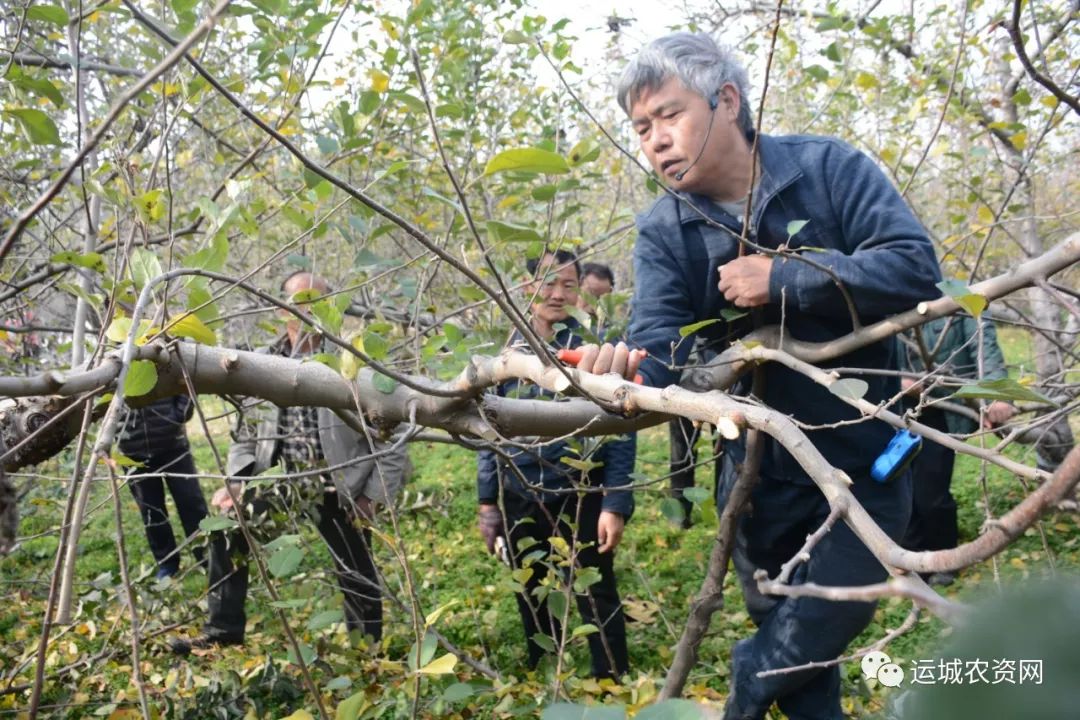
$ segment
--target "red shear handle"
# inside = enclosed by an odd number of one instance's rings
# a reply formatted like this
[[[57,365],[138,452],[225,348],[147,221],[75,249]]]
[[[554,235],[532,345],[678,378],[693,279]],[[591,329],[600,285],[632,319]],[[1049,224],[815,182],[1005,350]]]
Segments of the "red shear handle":
[[[583,354],[581,350],[575,349],[564,349],[557,350],[556,359],[565,364],[576,367],[581,360]],[[633,381],[636,384],[643,384],[643,378],[641,374],[635,374]]]

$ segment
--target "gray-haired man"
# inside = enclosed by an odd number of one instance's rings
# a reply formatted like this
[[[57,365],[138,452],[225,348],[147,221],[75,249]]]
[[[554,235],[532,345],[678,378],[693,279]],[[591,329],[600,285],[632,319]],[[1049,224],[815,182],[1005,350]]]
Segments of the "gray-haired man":
[[[647,45],[624,71],[617,93],[652,167],[671,191],[637,218],[639,234],[634,253],[635,288],[628,340],[649,354],[620,345],[585,349],[579,368],[594,372],[640,373],[648,385],[663,387],[676,382],[695,338],[680,339],[680,327],[720,318],[724,307],[755,308],[765,324],[785,323],[787,336],[810,342],[831,340],[852,332],[851,312],[836,284],[843,283],[863,324],[908,309],[921,300],[936,297],[940,274],[929,238],[891,184],[867,156],[834,138],[757,134],[756,154],[744,67],[706,34],[676,33]],[[836,658],[872,618],[875,604],[760,596],[751,575],[759,567],[773,576],[829,514],[828,503],[803,469],[780,444],[768,438],[750,513],[740,521],[734,559],[757,632],[734,647],[727,718],[763,718],[775,701],[790,718],[841,718],[839,670],[834,667],[758,677],[758,672]],[[908,472],[884,485],[869,478],[870,465],[891,439],[893,430],[876,420],[861,420],[858,412],[802,375],[774,364],[765,366],[764,403],[798,421],[829,463],[854,479],[853,493],[885,532],[898,539],[906,526],[911,503],[911,482]],[[887,572],[849,528],[841,524],[824,537],[793,577],[793,582],[837,586],[866,585],[883,580]],[[824,365],[897,370],[896,350],[891,340],[855,351]],[[749,239],[766,248],[814,249],[811,259],[831,270],[828,274],[790,255],[757,254],[739,243],[751,188]],[[749,329],[748,318],[711,324],[695,333],[704,346],[717,349]],[[720,472],[718,507],[722,507],[746,452],[743,443],[727,443]],[[870,403],[886,402],[900,391],[896,375],[865,375]]]

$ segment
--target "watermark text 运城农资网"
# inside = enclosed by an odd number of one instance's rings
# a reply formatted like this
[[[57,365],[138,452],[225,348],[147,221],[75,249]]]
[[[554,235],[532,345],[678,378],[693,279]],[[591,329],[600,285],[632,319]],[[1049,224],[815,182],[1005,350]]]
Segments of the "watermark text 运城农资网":
[[[907,676],[911,685],[975,685],[979,684],[994,685],[1006,684],[1023,685],[1041,685],[1043,681],[1043,661],[1039,659],[996,658],[988,660],[951,658],[912,660],[908,674],[884,652],[874,650],[861,659],[861,667],[864,678],[873,679],[888,687],[899,687]]]

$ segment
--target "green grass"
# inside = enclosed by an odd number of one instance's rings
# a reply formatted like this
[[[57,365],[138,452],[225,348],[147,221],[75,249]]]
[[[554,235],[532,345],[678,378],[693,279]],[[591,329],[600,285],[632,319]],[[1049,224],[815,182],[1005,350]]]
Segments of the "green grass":
[[[357,717],[409,717],[418,686],[420,717],[480,717],[539,716],[538,708],[550,700],[551,672],[523,672],[523,639],[507,570],[486,554],[475,527],[475,461],[472,453],[449,445],[412,445],[416,473],[397,511],[401,536],[394,541],[386,515],[379,522],[387,535],[376,551],[388,585],[399,598],[420,597],[420,615],[446,607],[434,626],[460,648],[501,672],[507,683],[496,686],[459,662],[452,675],[417,678],[406,664],[414,639],[411,615],[387,601],[385,640],[380,648],[352,647],[340,623],[322,628],[310,620],[341,603],[325,549],[310,524],[297,524],[307,554],[295,574],[276,583],[281,596],[297,605],[287,610],[288,624],[313,653],[312,675],[331,711],[350,696],[363,708]],[[206,575],[191,569],[177,582],[158,584],[132,497],[122,488],[124,537],[135,588],[142,629],[142,674],[152,703],[161,717],[283,717],[300,708],[316,714],[295,665],[288,662],[285,637],[265,588],[254,578],[249,599],[248,645],[177,661],[164,650],[173,625],[195,631],[205,615]],[[571,642],[564,691],[577,702],[605,699],[637,708],[655,698],[692,599],[703,577],[717,521],[711,503],[695,510],[696,525],[687,532],[674,527],[660,512],[661,491],[639,493],[636,513],[616,558],[621,592],[637,621],[628,626],[633,674],[623,687],[601,687],[586,678],[588,659],[583,638]],[[77,617],[70,627],[54,628],[47,658],[46,717],[90,717],[130,708],[136,693],[132,678],[129,614],[121,601],[113,504],[107,480],[97,481],[79,548]],[[38,471],[54,478],[38,480],[24,505],[22,550],[0,561],[6,603],[0,611],[0,666],[15,685],[32,682],[32,665],[21,667],[36,651],[57,541],[55,531],[66,500],[66,474],[57,463]],[[728,691],[726,681],[731,644],[754,632],[732,573],[725,588],[726,608],[716,615],[688,687],[687,696],[720,706]],[[1048,546],[1034,529],[996,558],[996,572],[1005,584],[1048,575],[1047,548],[1060,572],[1077,569],[1078,520],[1073,515],[1053,514],[1043,521]],[[987,469],[984,488],[982,464],[967,456],[959,458],[953,487],[961,509],[962,542],[976,537],[988,506],[996,517],[1015,505],[1026,493],[1017,481],[994,467]],[[940,621],[924,616],[915,629],[889,646],[892,657],[904,667],[913,659],[930,659],[948,631]],[[891,690],[865,685],[854,662],[843,667],[845,708],[854,718],[880,711]],[[638,472],[652,478],[667,472],[667,433],[663,425],[640,434]],[[962,600],[977,600],[995,588],[995,562],[986,562],[965,571],[947,594]],[[851,647],[872,643],[904,620],[910,605],[899,600],[883,601],[870,628]],[[216,467],[212,452],[191,426],[197,465],[206,470]],[[0,694],[0,718],[26,706],[28,692]],[[227,426],[220,420],[212,426],[219,452],[227,451]],[[90,657],[91,663],[55,678],[56,671]],[[711,468],[701,467],[698,483],[711,488]],[[1023,351],[1003,332],[1010,358]],[[217,481],[203,480],[208,498]]]

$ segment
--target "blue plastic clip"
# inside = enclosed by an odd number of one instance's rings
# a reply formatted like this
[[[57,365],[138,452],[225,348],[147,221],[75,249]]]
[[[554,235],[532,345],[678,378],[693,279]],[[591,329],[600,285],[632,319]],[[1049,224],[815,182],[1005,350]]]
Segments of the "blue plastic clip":
[[[874,461],[871,471],[871,478],[880,483],[888,483],[905,470],[922,448],[922,438],[904,429],[897,431],[884,450]]]

